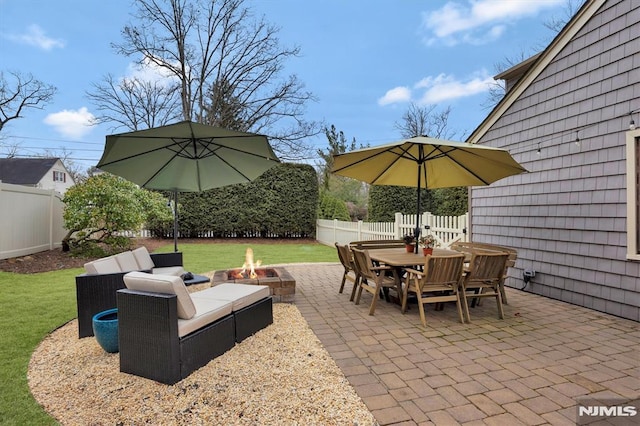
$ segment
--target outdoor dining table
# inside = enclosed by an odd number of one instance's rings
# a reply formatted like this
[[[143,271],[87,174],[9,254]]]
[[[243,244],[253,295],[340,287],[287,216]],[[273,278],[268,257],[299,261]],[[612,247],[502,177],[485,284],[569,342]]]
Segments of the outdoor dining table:
[[[414,268],[423,266],[425,262],[425,257],[420,249],[420,253],[407,252],[405,248],[388,248],[384,249],[373,249],[369,250],[369,255],[372,260],[381,264],[391,267],[393,272],[400,301],[403,295],[402,280],[403,268]],[[450,249],[438,248],[433,248],[433,256],[453,256],[458,255],[461,253]]]

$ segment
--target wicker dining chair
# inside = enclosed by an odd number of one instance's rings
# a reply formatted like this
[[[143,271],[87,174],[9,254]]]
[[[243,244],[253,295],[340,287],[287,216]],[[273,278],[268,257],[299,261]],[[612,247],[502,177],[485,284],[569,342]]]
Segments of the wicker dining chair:
[[[369,311],[369,315],[373,315],[376,307],[377,301],[383,291],[388,291],[389,288],[396,289],[396,283],[394,277],[386,274],[392,269],[387,266],[375,266],[369,255],[368,250],[360,250],[353,247],[351,250],[353,254],[355,266],[360,276],[355,299],[355,304],[358,306],[363,289],[369,292],[373,295]]]
[[[416,294],[422,325],[426,327],[425,304],[455,301],[460,322],[464,323],[459,287],[463,276],[464,261],[465,257],[464,254],[452,256],[437,256],[427,255],[425,259],[424,270],[422,271],[410,268],[406,269],[407,273],[405,289],[402,300],[402,313],[406,311],[408,295],[409,292]]]

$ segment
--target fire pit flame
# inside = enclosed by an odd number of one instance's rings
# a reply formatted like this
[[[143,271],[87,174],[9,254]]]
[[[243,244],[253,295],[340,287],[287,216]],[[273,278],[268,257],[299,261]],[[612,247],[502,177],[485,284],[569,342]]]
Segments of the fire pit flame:
[[[254,261],[253,251],[252,248],[247,248],[245,255],[245,261],[243,265],[242,264],[242,269],[238,272],[234,278],[248,278],[255,279],[259,276],[254,269],[261,265],[261,260]]]

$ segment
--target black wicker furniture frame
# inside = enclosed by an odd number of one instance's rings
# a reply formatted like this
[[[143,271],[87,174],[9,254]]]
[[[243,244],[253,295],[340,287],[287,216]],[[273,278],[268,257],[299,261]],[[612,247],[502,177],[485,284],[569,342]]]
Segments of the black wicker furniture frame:
[[[273,323],[272,300],[270,296],[212,322],[185,336],[179,338],[178,329],[177,296],[169,294],[147,292],[128,289],[117,290],[120,371],[154,380],[166,384],[175,384],[206,364],[211,360],[231,349],[238,342]]]
[[[116,308],[117,304],[116,299],[116,291],[125,288],[123,277],[127,272],[121,272],[109,274],[83,274],[76,276],[76,287],[78,322],[79,338],[93,336],[92,318],[95,314],[109,309]],[[171,253],[152,253],[150,255],[156,267],[183,266],[183,256],[181,252],[173,252]]]

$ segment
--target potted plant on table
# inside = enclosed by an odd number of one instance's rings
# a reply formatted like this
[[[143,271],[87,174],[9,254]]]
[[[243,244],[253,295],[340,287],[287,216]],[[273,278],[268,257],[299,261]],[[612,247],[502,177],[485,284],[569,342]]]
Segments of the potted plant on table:
[[[423,252],[424,256],[433,254],[433,249],[437,244],[437,242],[434,236],[430,234],[428,234],[421,237],[420,237],[419,241],[419,245],[423,248]]]
[[[404,235],[403,240],[405,244],[406,250],[409,253],[413,252],[415,247],[415,239],[413,235]]]

